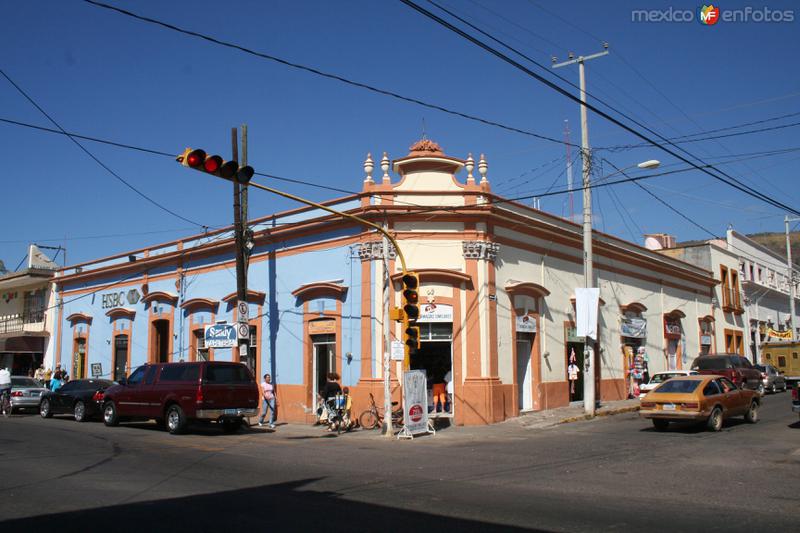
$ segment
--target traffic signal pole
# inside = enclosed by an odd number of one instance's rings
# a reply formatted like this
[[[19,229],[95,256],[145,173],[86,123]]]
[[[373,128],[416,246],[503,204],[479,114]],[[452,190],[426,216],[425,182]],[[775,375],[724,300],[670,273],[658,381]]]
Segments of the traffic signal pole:
[[[237,309],[238,307],[238,302],[247,302],[247,287],[245,267],[243,242],[244,232],[242,220],[241,197],[240,183],[235,179],[232,179],[233,185],[233,201],[236,267],[237,299]],[[251,365],[248,355],[249,338],[243,338],[238,335],[238,328],[237,326],[238,350],[238,359],[240,362],[244,360],[249,368],[255,372],[254,365]],[[232,161],[238,161],[238,135],[237,128],[233,127],[231,131],[232,153]],[[239,310],[238,320],[238,324],[247,323],[247,317],[243,317]]]

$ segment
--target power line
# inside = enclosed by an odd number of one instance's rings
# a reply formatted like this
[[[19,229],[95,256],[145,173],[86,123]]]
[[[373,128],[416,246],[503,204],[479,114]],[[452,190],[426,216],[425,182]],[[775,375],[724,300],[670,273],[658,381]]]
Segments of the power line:
[[[65,132],[8,119],[0,118],[0,122],[4,122],[15,125],[62,135],[67,135],[113,146],[166,157],[175,158],[174,154],[164,151],[141,147],[129,144],[107,140],[96,137]],[[753,159],[763,157],[767,157],[800,151],[800,147],[790,147],[771,150],[740,154],[742,158],[719,162],[716,164],[728,164],[747,159]],[[256,172],[256,175],[273,179],[355,195],[360,193],[354,191],[322,185],[307,181],[264,173]],[[424,212],[435,211],[440,208],[431,209],[427,206],[423,206],[409,202],[394,202],[399,204],[422,208]],[[518,197],[522,200],[545,195],[537,194],[536,195]],[[549,193],[555,185],[557,179],[551,186],[543,190]],[[681,173],[695,168],[695,167],[680,169]],[[553,194],[561,194],[570,191],[569,190],[559,191]],[[670,165],[661,165],[665,167],[680,164],[675,163]],[[656,174],[651,177],[661,176],[666,174]],[[610,183],[624,183],[624,180]],[[726,158],[731,156],[719,156],[719,158]],[[515,197],[508,201],[516,201]],[[558,160],[564,159],[562,155]],[[502,203],[501,200],[494,203]]]
[[[17,91],[24,97],[40,112],[87,155],[110,174],[130,189],[143,198],[160,209],[184,221],[205,229],[210,227],[187,218],[175,212],[151,198],[124,179],[106,165],[79,142],[71,136],[38,104],[15,82],[8,76],[4,70],[0,68],[0,72]]]
[[[643,134],[593,105],[589,103],[584,103],[577,97],[558,85],[536,73],[508,56],[476,38],[431,12],[409,0],[399,0],[408,6],[498,58],[514,67],[573,101],[580,103],[597,114],[645,141],[692,166],[715,179],[772,205],[800,216],[800,211],[790,207],[753,189],[726,173],[707,164],[701,166]],[[670,144],[668,140],[656,132],[632,119],[620,111],[616,110],[618,114],[622,115],[641,127]],[[701,159],[676,145],[676,148],[699,162],[704,163]],[[514,51],[543,69],[542,65],[518,52]],[[503,44],[507,48],[514,50],[511,46]],[[490,36],[495,41],[502,42]],[[608,104],[602,104],[612,109]],[[485,34],[481,29],[476,30]],[[716,171],[712,173],[709,168]]]
[[[432,109],[511,132],[517,133],[558,144],[564,144],[561,140],[473,115],[465,113],[394,92],[341,76],[264,53],[230,42],[221,40],[211,36],[182,28],[172,24],[131,12],[121,8],[92,0],[83,0],[88,4],[114,11],[141,21],[153,24],[187,35],[271,61],[293,68],[360,88],[379,94]]]

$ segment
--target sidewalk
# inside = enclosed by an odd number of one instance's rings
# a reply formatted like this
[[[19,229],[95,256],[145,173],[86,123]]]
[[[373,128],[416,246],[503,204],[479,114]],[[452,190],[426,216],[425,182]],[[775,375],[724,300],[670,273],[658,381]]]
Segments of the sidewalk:
[[[580,405],[557,408],[545,411],[529,412],[496,424],[481,426],[448,426],[437,428],[437,440],[449,437],[467,438],[472,437],[484,438],[493,436],[500,438],[514,434],[520,435],[520,430],[541,429],[567,423],[585,420],[584,407]],[[274,430],[254,425],[245,431],[256,433],[274,433],[276,437],[291,440],[302,439],[335,438],[338,434],[327,432],[323,427],[292,423],[279,423]],[[596,416],[601,417],[630,412],[639,411],[639,399],[624,400],[604,402],[596,410]],[[358,429],[347,433],[342,433],[341,437],[376,439],[380,437],[380,430],[364,430]]]
[[[544,411],[539,411],[522,414],[520,417],[508,420],[504,423],[511,423],[516,422],[523,427],[531,429],[542,428],[587,419],[583,405],[573,406],[562,407]],[[623,400],[603,402],[596,410],[596,417],[608,416],[623,413],[638,411],[640,403],[638,399]]]

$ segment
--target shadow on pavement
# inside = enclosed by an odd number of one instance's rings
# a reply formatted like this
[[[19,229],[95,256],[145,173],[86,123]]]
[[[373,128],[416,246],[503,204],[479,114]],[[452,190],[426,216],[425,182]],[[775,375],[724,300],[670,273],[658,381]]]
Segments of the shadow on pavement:
[[[338,531],[424,531],[431,530],[467,532],[502,531],[542,531],[431,514],[403,509],[403,502],[397,502],[398,508],[346,500],[335,493],[302,490],[304,486],[322,478],[313,478],[279,484],[177,498],[117,505],[93,509],[47,514],[28,518],[0,521],[0,531],[46,531],[54,527],[61,532],[111,531],[118,532],[167,531],[234,531],[246,527],[261,531],[306,531],[323,530],[327,533]]]

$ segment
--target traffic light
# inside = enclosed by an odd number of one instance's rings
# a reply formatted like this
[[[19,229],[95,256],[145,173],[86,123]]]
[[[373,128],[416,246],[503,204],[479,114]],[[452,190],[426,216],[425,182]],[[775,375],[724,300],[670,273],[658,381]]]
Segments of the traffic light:
[[[406,351],[409,353],[413,353],[420,348],[420,327],[412,325],[406,325],[404,331],[404,339],[406,347],[410,349]]]
[[[413,272],[406,272],[402,278],[403,289],[402,296],[402,312],[404,316],[403,325],[403,339],[405,356],[404,359],[404,369],[410,368],[410,358],[420,349],[420,328],[415,325],[420,316],[418,291],[419,287],[419,279],[417,274]]]
[[[246,185],[250,180],[254,173],[254,169],[249,166],[240,167],[237,161],[224,161],[220,155],[208,155],[203,149],[196,149],[188,148],[175,159],[184,166],[230,180],[234,179],[241,184]]]
[[[411,323],[415,322],[419,317],[419,296],[418,292],[419,284],[419,279],[417,274],[412,272],[407,272],[402,276],[403,291],[402,296],[403,310],[408,321]]]

